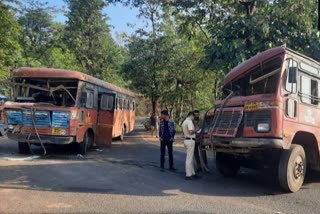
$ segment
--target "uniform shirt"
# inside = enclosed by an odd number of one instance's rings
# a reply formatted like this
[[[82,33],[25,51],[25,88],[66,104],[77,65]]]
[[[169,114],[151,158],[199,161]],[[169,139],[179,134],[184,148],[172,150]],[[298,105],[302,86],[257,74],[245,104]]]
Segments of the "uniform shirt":
[[[188,118],[183,122],[182,126],[185,139],[186,138],[194,138],[197,136],[194,134],[190,135],[189,132],[189,131],[194,130],[195,130],[194,124],[193,123],[191,119],[189,118]]]

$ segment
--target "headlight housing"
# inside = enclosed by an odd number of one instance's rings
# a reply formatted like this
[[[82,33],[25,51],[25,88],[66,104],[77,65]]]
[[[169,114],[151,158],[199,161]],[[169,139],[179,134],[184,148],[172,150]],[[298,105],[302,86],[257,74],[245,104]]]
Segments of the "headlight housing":
[[[258,133],[259,132],[265,133],[270,131],[270,124],[268,123],[260,123],[258,124],[257,125],[257,129],[256,127]]]

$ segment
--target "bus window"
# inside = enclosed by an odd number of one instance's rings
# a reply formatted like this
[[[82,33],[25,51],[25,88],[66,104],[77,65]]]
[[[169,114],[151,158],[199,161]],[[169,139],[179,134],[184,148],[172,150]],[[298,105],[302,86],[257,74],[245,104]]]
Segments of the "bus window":
[[[309,104],[318,105],[318,83],[317,81],[312,79],[309,77],[305,76],[301,76],[301,98],[302,102]]]
[[[289,70],[293,68],[295,68],[296,70],[297,66],[297,62],[291,59],[288,62],[287,80],[286,81],[285,90],[289,92],[296,93],[297,88],[297,84],[295,83],[290,83],[289,78]]]
[[[87,98],[86,107],[89,108],[93,108],[94,98],[93,91],[89,90],[87,92]]]
[[[100,108],[103,110],[113,110],[114,104],[114,97],[109,95],[102,95],[101,99]]]

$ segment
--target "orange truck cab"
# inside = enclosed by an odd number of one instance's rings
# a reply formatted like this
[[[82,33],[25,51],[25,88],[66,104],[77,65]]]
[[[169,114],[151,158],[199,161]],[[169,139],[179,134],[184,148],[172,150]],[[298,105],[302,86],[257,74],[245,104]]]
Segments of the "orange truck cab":
[[[290,192],[297,192],[301,187],[305,177],[307,168],[320,169],[319,143],[320,137],[320,101],[319,97],[320,63],[310,58],[285,47],[278,47],[263,52],[249,59],[236,67],[225,76],[223,90],[224,95],[223,99],[215,102],[213,108],[209,109],[205,116],[202,132],[202,147],[214,151],[216,160],[216,167],[224,176],[235,176],[241,167],[260,168],[268,168],[277,172],[279,182],[282,188]]]

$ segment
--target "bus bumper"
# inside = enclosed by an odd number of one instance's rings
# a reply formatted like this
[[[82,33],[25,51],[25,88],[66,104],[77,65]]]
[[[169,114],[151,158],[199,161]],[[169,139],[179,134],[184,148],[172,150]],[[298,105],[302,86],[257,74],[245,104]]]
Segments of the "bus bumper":
[[[75,142],[75,137],[69,136],[60,136],[44,135],[40,135],[40,138],[44,145],[45,144],[70,144],[74,142]],[[8,138],[19,142],[28,142],[28,138],[29,134],[13,134],[8,132],[7,134]],[[29,142],[33,144],[40,144],[40,142],[37,136],[38,135],[31,135],[29,138]]]
[[[203,145],[206,146],[211,146],[215,151],[220,152],[231,152],[248,153],[254,150],[275,149],[283,149],[283,140],[278,138],[234,138],[230,139],[222,138],[224,139],[218,138],[213,138],[212,140],[209,138],[203,140]]]

